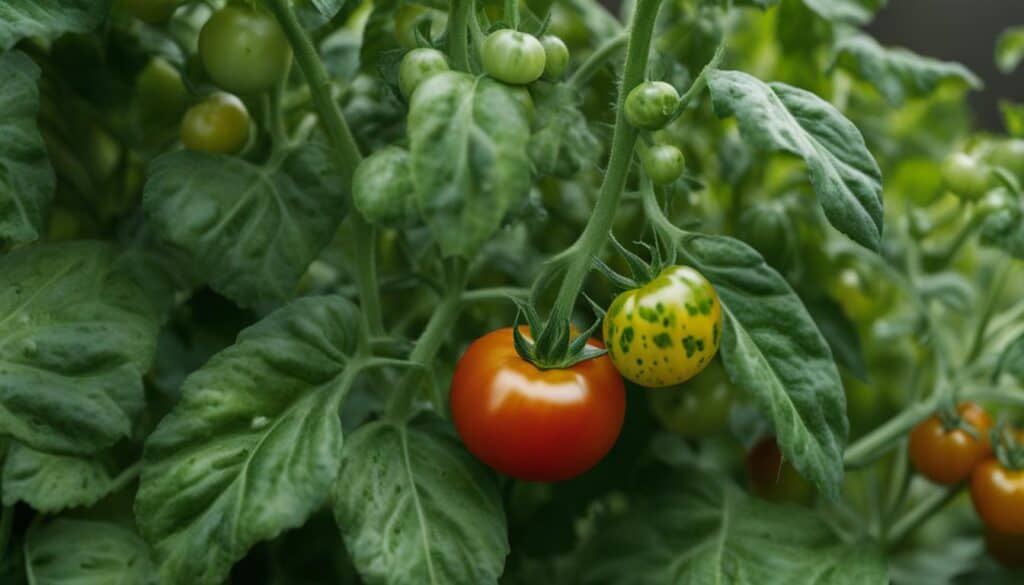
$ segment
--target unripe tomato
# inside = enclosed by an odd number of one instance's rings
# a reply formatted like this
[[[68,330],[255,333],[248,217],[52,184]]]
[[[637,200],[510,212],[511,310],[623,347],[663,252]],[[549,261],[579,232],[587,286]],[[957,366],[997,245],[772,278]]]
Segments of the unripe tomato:
[[[846,315],[857,322],[870,322],[887,313],[893,307],[896,297],[895,289],[880,277],[872,278],[865,274],[864,268],[852,260],[840,258],[837,262],[841,269],[829,277],[828,291],[842,307]]]
[[[1003,167],[1019,177],[1024,177],[1024,139],[1014,138],[1000,141],[992,145],[985,157],[986,162],[995,167]]]
[[[568,67],[570,55],[569,50],[565,43],[558,36],[548,35],[544,35],[540,40],[545,52],[545,66],[543,75],[548,79],[560,79]]]
[[[957,152],[946,158],[943,164],[943,178],[949,190],[962,198],[973,200],[978,198],[985,194],[989,187],[989,171],[987,167],[973,156],[962,152]]]
[[[276,19],[271,14],[244,6],[231,4],[215,13],[204,25],[199,35],[199,52],[204,65],[212,80],[220,87],[233,93],[248,94],[267,90],[283,78],[291,62],[292,52],[287,39]]]
[[[986,550],[993,558],[1005,567],[1012,568],[1024,567],[1024,534],[1009,535],[1000,533],[986,526],[985,533]]]
[[[482,461],[498,471],[519,479],[531,481],[561,481],[577,476],[595,465],[614,445],[621,429],[625,412],[625,392],[623,380],[607,356],[587,360],[566,369],[540,369],[520,357],[515,349],[512,328],[503,328],[475,340],[457,364],[451,387],[451,406],[453,421],[468,450]],[[597,349],[603,347],[598,340],[590,340],[589,344]],[[528,327],[520,330],[528,337]]]
[[[181,0],[120,0],[120,6],[126,11],[140,20],[152,24],[159,24],[167,21],[173,14],[181,2]]]
[[[142,113],[147,118],[159,120],[177,120],[185,109],[187,105],[188,94],[178,70],[163,58],[153,57],[136,79],[136,93],[139,99]]]
[[[796,230],[783,204],[774,201],[753,205],[740,216],[738,235],[760,253],[767,263],[777,269],[783,269],[789,266],[798,246]]]
[[[976,432],[977,438],[960,428],[948,429],[938,415],[933,416],[917,426],[910,435],[909,449],[910,458],[918,472],[932,481],[944,485],[953,485],[966,480],[977,465],[992,454],[988,434],[993,424],[991,417],[984,409],[974,403],[963,403],[957,407],[960,418]]]
[[[726,426],[734,399],[734,390],[720,359],[716,358],[701,374],[683,384],[662,389],[653,390],[647,393],[649,406],[654,417],[668,430],[688,438],[700,438],[714,435]]]
[[[419,85],[429,77],[439,72],[450,70],[445,55],[438,50],[426,48],[419,48],[408,52],[402,59],[399,70],[399,86],[403,95],[408,99]]]
[[[674,182],[681,177],[685,169],[685,158],[683,154],[677,147],[665,144],[652,146],[641,152],[641,160],[645,173],[655,185],[666,185]]]
[[[658,130],[666,126],[671,120],[680,98],[676,89],[670,84],[659,81],[642,83],[634,88],[627,96],[625,103],[625,115],[628,122],[638,128],[649,130]]]
[[[245,106],[237,97],[229,94],[220,93],[211,96],[188,110],[183,119],[181,127],[181,140],[186,147],[192,150],[228,154],[236,153],[244,147],[249,137],[249,115]]]
[[[1024,470],[1005,468],[998,459],[991,458],[978,464],[971,475],[970,495],[976,511],[987,526],[998,533],[1009,535],[1024,535]]]
[[[435,37],[443,33],[447,20],[447,15],[440,11],[410,2],[401,4],[394,14],[395,34],[401,46],[408,49],[413,49],[417,47],[415,32],[423,20],[430,20],[430,31]]]
[[[658,388],[680,384],[692,378],[703,370],[715,355],[719,346],[722,326],[721,304],[712,285],[695,269],[685,266],[672,266],[665,269],[653,280],[642,287],[624,292],[613,301],[604,319],[603,332],[612,362],[626,378],[642,386]]]
[[[492,33],[485,39],[482,49],[482,61],[484,69],[488,75],[500,81],[514,85],[525,85],[536,81],[545,71],[546,58],[544,47],[536,37],[528,34],[508,29],[502,29]]]
[[[408,160],[408,152],[398,147],[391,146],[379,150],[363,160],[357,168],[353,180],[353,201],[360,213],[371,223],[388,227],[404,227],[415,222],[417,215],[415,192]]]
[[[807,504],[812,501],[815,491],[813,485],[807,480],[788,462],[784,460],[774,437],[766,437],[758,442],[749,452],[745,460],[748,482],[752,491],[760,497],[771,501]]]
[[[572,49],[580,49],[589,45],[590,33],[580,14],[559,2],[555,2],[550,8],[550,19],[548,29],[549,33],[560,38]]]

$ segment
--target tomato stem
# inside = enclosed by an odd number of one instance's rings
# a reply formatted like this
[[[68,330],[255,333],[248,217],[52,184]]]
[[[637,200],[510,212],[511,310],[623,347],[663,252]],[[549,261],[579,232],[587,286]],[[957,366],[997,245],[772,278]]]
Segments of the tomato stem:
[[[912,405],[905,410],[849,446],[844,453],[844,464],[847,469],[859,468],[871,464],[890,450],[912,429],[920,423],[935,413],[938,402],[938,395],[934,394],[922,402]]]
[[[593,76],[625,47],[629,39],[629,35],[624,32],[607,41],[596,49],[579,67],[567,82],[570,87],[576,92],[580,92]]]
[[[356,168],[362,160],[362,155],[352,133],[331,93],[331,82],[315,47],[299,22],[288,0],[268,0],[268,4],[278,20],[293,49],[295,59],[307,82],[313,102],[336,153],[339,167],[343,171],[344,183],[341,187],[350,195],[352,178]],[[354,277],[358,288],[364,328],[367,335],[379,335],[383,330],[375,261],[375,230],[354,208],[349,197],[350,219],[352,231],[351,249],[355,266]]]
[[[885,540],[886,546],[889,550],[898,546],[909,536],[935,514],[960,494],[966,484],[962,483],[949,488],[937,489],[928,495],[895,522]]]
[[[446,272],[447,289],[406,361],[427,369],[440,349],[445,338],[450,332],[463,304],[463,294],[467,278],[466,264],[463,260],[455,258]],[[416,389],[423,379],[424,372],[415,368],[406,373],[399,385],[390,396],[386,410],[389,418],[400,420],[406,419],[411,411]]]
[[[627,46],[626,63],[618,96],[611,154],[596,206],[583,232],[572,246],[567,262],[567,267],[547,324],[541,334],[537,336],[537,342],[543,345],[545,337],[554,335],[557,330],[567,327],[584,281],[592,266],[592,259],[597,256],[608,239],[614,218],[630,169],[638,131],[625,119],[624,100],[629,91],[644,81],[651,47],[654,27],[662,0],[637,0]]]
[[[474,0],[451,0],[449,27],[448,33],[449,43],[449,55],[453,68],[470,73],[470,65],[468,41],[469,25],[469,19],[473,12]]]

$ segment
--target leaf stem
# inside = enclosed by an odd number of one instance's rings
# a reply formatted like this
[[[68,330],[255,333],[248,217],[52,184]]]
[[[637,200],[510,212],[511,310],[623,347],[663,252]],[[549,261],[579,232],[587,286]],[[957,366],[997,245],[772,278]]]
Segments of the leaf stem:
[[[997,265],[981,315],[966,359],[965,365],[973,362],[981,353],[991,320],[994,315],[997,303],[1010,277],[1013,260],[1008,257],[1002,257]]]
[[[629,91],[644,80],[651,47],[654,26],[661,4],[661,0],[637,0],[627,46],[626,62],[618,96],[610,159],[595,208],[583,232],[570,248],[571,252],[567,260],[567,267],[546,327],[556,324],[563,327],[570,319],[577,298],[595,257],[604,245],[610,233],[615,214],[629,173],[638,131],[626,121],[624,113],[624,100]]]
[[[449,27],[448,33],[449,43],[449,57],[454,68],[466,72],[470,72],[470,65],[468,41],[469,19],[473,11],[474,0],[451,0]]]
[[[580,92],[590,79],[625,47],[629,39],[629,35],[624,32],[607,41],[596,49],[579,67],[566,83],[576,92]]]
[[[863,467],[875,461],[897,445],[904,435],[935,412],[938,402],[940,393],[936,393],[919,403],[912,405],[905,410],[860,439],[848,447],[844,454],[844,464],[847,469]]]
[[[937,489],[930,493],[908,512],[894,523],[885,540],[887,548],[892,548],[899,545],[911,534],[951,501],[959,495],[966,485],[962,483],[949,488]]]
[[[350,194],[352,177],[363,157],[352,133],[331,93],[330,80],[315,47],[297,19],[289,0],[266,0],[280,23],[292,47],[296,62],[306,78],[313,102],[335,151],[343,174],[345,191]],[[375,229],[353,208],[350,217],[352,236],[351,246],[355,267],[355,278],[362,308],[363,324],[369,335],[379,335],[383,330],[375,261]]]
[[[463,292],[466,282],[466,267],[464,261],[454,258],[447,274],[447,289],[440,303],[435,310],[409,356],[407,361],[425,368],[429,367],[458,316],[462,306]],[[418,368],[406,373],[399,385],[392,393],[388,402],[387,411],[389,418],[400,420],[406,419],[411,411],[417,385],[422,381],[424,374]]]
[[[493,288],[484,288],[467,291],[462,294],[462,302],[465,304],[479,302],[495,301],[499,302],[504,301],[508,301],[512,298],[528,299],[531,292],[529,288],[509,287],[497,287]]]

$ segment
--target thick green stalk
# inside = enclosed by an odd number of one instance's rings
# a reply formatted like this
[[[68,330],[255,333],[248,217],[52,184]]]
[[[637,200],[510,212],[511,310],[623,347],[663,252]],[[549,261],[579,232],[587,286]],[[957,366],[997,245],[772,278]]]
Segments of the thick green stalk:
[[[934,394],[927,399],[911,406],[847,448],[844,454],[844,464],[848,469],[866,466],[879,458],[892,448],[912,429],[937,411],[938,395]]]
[[[362,155],[337,103],[332,98],[330,80],[314,45],[298,21],[289,0],[266,0],[280,23],[292,47],[296,62],[303,73],[309,87],[314,105],[336,153],[340,167],[344,171],[345,190],[350,193],[352,176],[362,159]],[[365,327],[371,335],[379,335],[383,330],[375,261],[375,230],[354,208],[350,214],[352,232],[352,257],[355,264],[355,279],[359,293]]]
[[[458,70],[470,72],[470,65],[468,39],[469,33],[469,20],[471,16],[475,18],[473,14],[473,0],[451,0],[449,27],[448,33],[449,43],[449,55],[452,66]]]
[[[893,548],[897,546],[935,514],[962,492],[964,484],[947,488],[937,489],[922,500],[913,508],[894,523],[885,540],[888,548]]]
[[[625,96],[637,85],[644,81],[649,57],[655,22],[662,0],[637,0],[632,26],[627,47],[626,62],[618,98],[616,121],[613,134],[611,155],[595,209],[583,232],[571,248],[567,269],[550,316],[549,323],[568,322],[577,298],[595,257],[605,244],[611,231],[614,218],[628,175],[638,134],[637,130],[625,120],[624,109]]]

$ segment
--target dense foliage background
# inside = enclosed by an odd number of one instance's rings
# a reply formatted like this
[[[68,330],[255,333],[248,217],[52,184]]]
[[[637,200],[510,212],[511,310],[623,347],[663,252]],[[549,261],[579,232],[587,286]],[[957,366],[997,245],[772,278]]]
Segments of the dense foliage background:
[[[991,40],[964,35],[1014,86],[989,85],[996,109],[969,101],[984,86],[978,74],[940,51],[922,57],[893,24],[906,0],[709,0],[637,0],[609,9],[594,0],[375,0],[4,0],[0,19],[0,584],[217,583],[447,585],[736,583],[942,585],[1020,583],[1024,546],[1024,462],[1018,430],[1024,401],[1024,199],[1023,27],[1010,27]],[[631,365],[570,338],[595,334],[617,295],[651,281],[650,265],[689,265],[708,285],[699,310],[678,301],[679,319],[707,330],[719,355],[686,384],[655,390],[626,382],[624,420],[599,464],[565,481],[525,481],[495,470],[451,414],[452,381],[471,394],[478,377],[453,376],[471,343],[493,330],[529,322],[535,344],[521,339],[507,355],[533,377],[599,362],[612,395]],[[908,450],[910,434],[924,423],[976,445],[986,464],[1010,474],[1021,488],[992,505],[964,474],[944,483]],[[509,27],[562,39],[571,55],[565,71],[552,72],[550,51],[530,65],[509,51],[486,56],[487,34]],[[666,82],[669,106],[645,112],[657,122],[644,129],[626,109],[628,92],[651,80]],[[537,459],[592,440],[581,430],[534,450],[513,425],[508,437],[486,446]],[[964,424],[957,404],[981,404],[993,426]],[[951,14],[935,3],[912,28]],[[651,152],[668,153],[663,169],[650,162]]]

